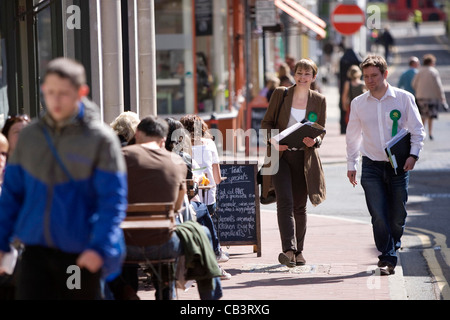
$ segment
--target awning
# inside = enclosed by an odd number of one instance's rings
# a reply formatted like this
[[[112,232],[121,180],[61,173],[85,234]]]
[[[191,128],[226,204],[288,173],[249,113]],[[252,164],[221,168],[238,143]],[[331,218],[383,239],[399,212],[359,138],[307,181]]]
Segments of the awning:
[[[288,14],[293,18],[314,32],[322,39],[326,37],[326,32],[324,29],[326,26],[326,22],[321,19],[305,8],[293,0],[275,0],[274,3],[278,8],[282,10]]]

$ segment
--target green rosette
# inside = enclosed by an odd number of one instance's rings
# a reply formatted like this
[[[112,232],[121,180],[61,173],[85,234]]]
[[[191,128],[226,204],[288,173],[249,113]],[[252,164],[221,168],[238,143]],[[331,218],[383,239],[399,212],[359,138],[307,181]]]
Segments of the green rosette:
[[[397,134],[398,130],[398,121],[401,117],[401,113],[399,110],[395,109],[390,112],[390,116],[391,120],[393,120],[392,132],[392,136],[394,136]]]
[[[308,121],[313,122],[313,123],[317,121],[318,117],[316,113],[314,112],[310,112],[308,116]]]

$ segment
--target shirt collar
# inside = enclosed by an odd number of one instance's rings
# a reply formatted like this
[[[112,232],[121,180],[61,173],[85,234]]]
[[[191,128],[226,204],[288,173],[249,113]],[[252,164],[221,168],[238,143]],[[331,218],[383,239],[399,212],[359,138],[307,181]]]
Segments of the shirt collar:
[[[380,100],[381,101],[385,99],[389,96],[396,98],[396,94],[395,91],[392,86],[388,83],[388,87],[384,95]],[[372,97],[372,98],[377,100],[379,99],[374,98],[370,92],[369,93],[368,97]]]

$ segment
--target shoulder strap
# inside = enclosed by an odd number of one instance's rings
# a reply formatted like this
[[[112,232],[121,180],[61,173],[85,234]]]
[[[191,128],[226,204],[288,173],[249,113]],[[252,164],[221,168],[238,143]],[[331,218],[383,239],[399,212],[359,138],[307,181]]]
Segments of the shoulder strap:
[[[274,123],[275,125],[278,121],[279,115],[281,111],[281,108],[284,102],[284,99],[287,94],[288,90],[288,88],[285,88],[284,92],[283,93],[283,97],[278,107],[277,117],[276,118]]]
[[[53,155],[61,168],[65,174],[69,179],[69,180],[73,182],[74,180],[72,176],[65,165],[64,164],[57,151],[53,143],[49,133],[47,129],[44,124],[42,127],[43,132],[49,147]]]

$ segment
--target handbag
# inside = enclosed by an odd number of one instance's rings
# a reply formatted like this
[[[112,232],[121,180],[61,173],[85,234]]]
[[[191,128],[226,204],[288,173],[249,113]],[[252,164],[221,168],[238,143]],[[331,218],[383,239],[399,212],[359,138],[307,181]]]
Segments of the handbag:
[[[262,185],[261,186],[260,199],[260,203],[264,205],[270,204],[276,202],[276,195],[275,190],[272,184],[271,183],[271,176],[266,175],[262,175],[261,170],[267,166],[266,162],[265,160],[265,164],[263,164],[262,168],[258,171],[257,176],[257,183]],[[276,124],[278,121],[279,116],[282,104],[284,103],[285,96],[287,95],[288,89],[286,87],[283,93],[283,97],[279,105],[277,115],[275,121]],[[266,194],[265,191],[266,188],[270,188]],[[267,155],[266,153],[266,157],[267,159]]]

